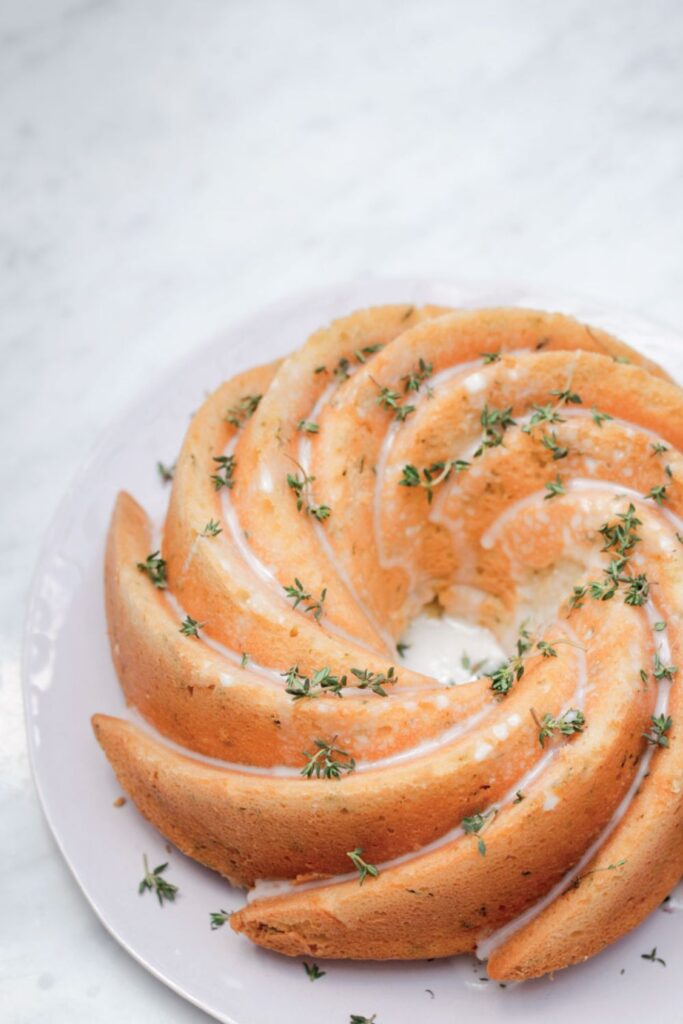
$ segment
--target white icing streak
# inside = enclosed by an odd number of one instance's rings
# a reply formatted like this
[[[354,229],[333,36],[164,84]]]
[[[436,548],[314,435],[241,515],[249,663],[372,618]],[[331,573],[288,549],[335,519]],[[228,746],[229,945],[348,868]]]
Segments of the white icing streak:
[[[382,503],[382,488],[385,482],[387,467],[398,431],[401,426],[400,422],[393,419],[390,424],[383,439],[376,467],[376,476],[373,499],[373,530],[378,562],[382,569],[387,570],[398,567],[408,573],[412,586],[414,582],[414,571],[409,560],[400,556],[390,558],[384,548],[381,525]],[[449,367],[438,373],[428,382],[432,392],[440,385],[459,377],[465,376],[474,369],[481,371],[481,359]],[[424,389],[411,397],[411,403],[417,408],[429,399],[429,393]]]
[[[544,508],[547,494],[546,490],[537,490],[510,504],[488,528],[481,538],[481,547],[488,550],[493,547],[508,523],[522,511],[533,506]],[[621,498],[629,498],[642,502],[646,500],[641,492],[614,482],[584,478],[575,478],[565,483],[566,494],[594,491],[610,494],[613,500]],[[670,510],[653,502],[647,506],[648,511],[656,516],[664,517],[677,529],[683,529],[683,521]]]
[[[356,604],[382,641],[392,657],[396,656],[396,645],[393,637],[375,616],[362,599],[353,581],[337,556],[321,523],[313,518],[312,525],[319,544],[336,574],[348,590]],[[311,476],[311,440],[304,432],[299,443],[299,462],[306,476]],[[308,416],[309,421],[316,422],[320,413],[327,404],[330,398],[337,388],[337,384],[330,384],[322,393]],[[348,637],[355,642],[367,647],[354,637]],[[324,619],[325,623],[329,628],[328,620]],[[312,493],[312,485],[308,485]]]
[[[288,881],[258,880],[247,896],[248,903],[278,895],[341,884],[357,878],[357,873],[353,872],[300,884]],[[513,803],[519,790],[523,790],[527,797],[529,789],[543,773],[561,747],[551,745],[529,770],[513,784],[501,800],[484,809],[481,813],[487,814],[494,809],[498,810]],[[432,842],[414,851],[410,851],[377,866],[381,873],[407,862],[415,861],[452,843],[464,835],[462,827],[456,826]],[[578,668],[575,690],[567,707],[571,706],[580,709],[584,707],[587,685],[586,655],[574,632],[566,623],[562,623],[562,628],[576,645]],[[476,747],[473,758],[478,759]],[[492,749],[492,744],[485,745]],[[482,756],[486,756],[488,749]]]
[[[612,834],[627,812],[640,787],[648,773],[655,748],[650,744],[641,758],[637,771],[629,788],[606,826],[580,859],[544,897],[517,917],[477,944],[477,956],[482,960],[487,960],[493,952],[515,933],[535,919],[569,887],[596,855]],[[668,679],[663,678],[658,681],[655,715],[666,715],[671,684]],[[668,665],[671,658],[669,642],[664,634],[654,632],[655,646],[662,661]],[[645,609],[651,627],[662,617],[650,600]]]

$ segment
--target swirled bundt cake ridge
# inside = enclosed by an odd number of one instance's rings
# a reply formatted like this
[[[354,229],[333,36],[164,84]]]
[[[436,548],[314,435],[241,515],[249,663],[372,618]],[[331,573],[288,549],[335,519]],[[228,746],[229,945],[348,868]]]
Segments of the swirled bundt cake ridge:
[[[683,635],[683,394],[662,370],[604,332],[561,315],[521,309],[456,311],[405,304],[360,311],[319,331],[287,360],[250,370],[221,385],[194,416],[179,455],[166,522],[159,536],[131,496],[120,495],[110,527],[105,574],[108,620],[115,666],[127,699],[145,718],[144,726],[97,714],[94,730],[122,785],[144,815],[185,852],[253,893],[231,924],[255,942],[288,955],[366,959],[417,959],[480,951],[493,978],[518,980],[538,976],[588,957],[641,921],[683,874],[683,752],[678,741],[682,699],[676,682]],[[407,668],[395,644],[427,603],[490,630],[510,657],[464,685],[450,686]]]

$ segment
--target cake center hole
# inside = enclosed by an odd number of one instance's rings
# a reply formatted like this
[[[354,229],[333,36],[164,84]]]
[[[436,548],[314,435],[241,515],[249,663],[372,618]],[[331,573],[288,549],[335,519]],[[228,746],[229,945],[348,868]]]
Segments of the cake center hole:
[[[466,683],[488,671],[492,671],[507,658],[496,637],[490,630],[447,614],[432,604],[412,621],[401,639],[401,643],[406,645],[405,654],[400,663],[415,671],[432,676],[444,684],[459,685]]]

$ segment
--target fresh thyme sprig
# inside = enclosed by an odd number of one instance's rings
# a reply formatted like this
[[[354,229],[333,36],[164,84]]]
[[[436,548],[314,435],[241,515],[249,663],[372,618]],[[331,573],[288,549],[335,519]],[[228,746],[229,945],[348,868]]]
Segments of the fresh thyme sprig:
[[[582,400],[578,393],[574,392],[570,389],[566,389],[562,390],[551,390],[550,392],[551,396],[558,398],[558,405],[567,404],[582,404]]]
[[[210,924],[211,930],[215,930],[223,926],[229,919],[232,912],[221,909],[217,912],[210,912]]]
[[[555,719],[550,713],[546,713],[540,721],[534,709],[532,708],[531,713],[534,720],[539,729],[539,744],[544,747],[546,739],[552,737],[555,732],[566,735],[582,732],[585,725],[585,714],[580,710],[571,708]]]
[[[207,537],[214,537],[222,532],[222,528],[218,520],[210,519],[203,528],[202,532],[202,536]]]
[[[295,493],[297,502],[297,510],[301,511],[304,506],[306,490],[314,481],[316,477],[308,475],[303,469],[301,479],[298,474],[287,474],[287,483],[291,490]]]
[[[651,488],[649,492],[645,496],[645,498],[653,500],[660,508],[667,499],[668,501],[667,489],[667,485],[656,485]]]
[[[136,563],[138,570],[145,573],[156,588],[164,590],[167,586],[167,564],[165,560],[160,557],[160,552],[157,550],[148,555],[145,561]]]
[[[652,725],[648,731],[642,734],[644,739],[649,743],[655,746],[669,748],[669,740],[665,733],[669,732],[673,724],[672,717],[663,714],[658,716],[651,716]]]
[[[370,689],[375,693],[383,697],[389,696],[383,686],[395,684],[398,680],[395,674],[395,670],[392,665],[385,673],[374,673],[367,669],[362,670],[357,668],[352,668],[351,672],[358,680],[357,687],[360,689]]]
[[[515,682],[521,679],[525,671],[525,660],[530,656],[534,647],[543,658],[558,657],[556,645],[563,644],[578,646],[568,639],[562,639],[551,642],[544,640],[535,641],[528,629],[521,628],[519,634],[516,645],[516,653],[509,658],[492,672],[484,673],[491,681],[491,689],[501,697],[506,695],[511,689]],[[473,668],[473,672],[482,666],[483,662]],[[463,660],[463,667],[470,667]]]
[[[528,434],[532,433],[534,427],[541,423],[552,424],[561,423],[565,422],[564,418],[559,415],[558,408],[551,403],[542,406],[534,403],[531,407],[533,411],[528,423],[521,428],[523,432]]]
[[[466,835],[473,835],[478,837],[477,847],[480,855],[484,856],[486,853],[486,845],[481,835],[485,828],[490,824],[497,813],[497,808],[492,808],[485,812],[480,812],[464,818],[461,823],[461,827]]]
[[[652,962],[656,962],[662,964],[660,965],[666,966],[666,961],[657,955],[657,947],[653,947],[650,953],[641,954],[641,958]]]
[[[317,505],[319,506],[309,505],[307,509],[308,513],[314,517],[319,522],[323,522],[331,516],[332,512],[331,508],[326,505]]]
[[[298,430],[306,433],[315,434],[319,433],[320,427],[318,423],[311,421],[301,419],[297,425]]]
[[[374,1024],[377,1015],[373,1014],[370,1018],[363,1015],[351,1014],[350,1019],[350,1024]],[[407,319],[410,314],[409,312],[403,319]]]
[[[303,510],[321,522],[325,521],[333,512],[328,505],[314,505],[309,500],[311,486],[315,480],[315,476],[308,474],[299,463],[295,463],[301,472],[301,477],[297,474],[288,473],[286,478],[289,488],[295,493],[298,512]]]
[[[287,683],[285,691],[295,701],[306,698],[315,698],[328,693],[341,697],[341,691],[347,684],[347,675],[339,677],[334,675],[328,666],[320,669],[308,676],[300,672],[297,666],[292,666],[282,675]]]
[[[143,861],[145,874],[138,887],[139,894],[143,894],[146,890],[155,892],[160,906],[163,906],[164,901],[174,902],[178,887],[169,882],[163,878],[163,872],[169,867],[167,862],[159,865],[150,871],[146,854],[143,854]]]
[[[557,474],[555,481],[550,481],[545,484],[545,489],[549,492],[544,496],[544,500],[550,500],[557,496],[564,495],[566,491],[564,484],[559,474]]]
[[[658,454],[666,453],[670,450],[666,445],[661,442],[657,442],[650,445],[653,451],[653,455]]]
[[[678,671],[677,667],[673,665],[667,665],[663,663],[658,652],[656,652],[654,656],[654,662],[653,675],[656,680],[666,679],[669,681],[673,681],[673,677]]]
[[[378,877],[380,872],[376,866],[366,862],[362,857],[363,851],[362,847],[357,847],[356,849],[346,853],[359,873],[359,885],[362,886],[367,876]]]
[[[304,961],[303,966],[310,981],[314,981],[325,976],[326,972],[321,970],[316,963],[309,964]]]
[[[320,623],[323,612],[323,607],[327,593],[327,588],[323,588],[321,592],[320,597],[317,601],[313,599],[312,594],[304,589],[303,585],[299,579],[295,577],[294,584],[284,586],[284,590],[288,598],[293,599],[293,608],[295,609],[301,604],[305,602],[311,602],[302,609],[307,613],[311,613],[316,622]]]
[[[491,681],[491,690],[503,697],[508,693],[516,681],[522,678],[525,670],[524,657],[532,647],[533,642],[528,631],[523,629],[520,633],[517,642],[517,653],[509,658],[500,666],[486,675]]]
[[[302,768],[300,774],[307,778],[329,778],[339,779],[344,772],[352,773],[355,769],[356,765],[355,759],[349,756],[347,752],[335,746],[336,736],[330,742],[320,739],[314,741],[317,750],[310,755],[306,750],[303,755],[308,759],[308,763]],[[340,760],[336,758],[346,758],[346,760]]]
[[[501,354],[498,350],[494,352],[481,352],[480,355],[485,366],[497,362],[501,360]]]
[[[238,429],[242,427],[247,420],[252,416],[258,407],[263,395],[245,395],[232,407],[228,409],[224,418],[226,422]]]
[[[409,487],[423,487],[426,492],[428,503],[432,502],[434,488],[448,479],[453,472],[459,473],[469,468],[471,463],[457,459],[452,461],[443,461],[434,463],[428,467],[418,468],[411,464],[404,465],[399,485]]]
[[[393,412],[395,421],[404,422],[411,413],[415,411],[415,406],[410,404],[401,404],[401,397],[398,392],[388,387],[383,387],[376,383],[379,388],[380,392],[377,400],[377,404]]]
[[[591,410],[591,417],[598,427],[602,428],[603,423],[606,421],[612,420],[613,416],[604,412],[598,411],[594,406]]]
[[[217,491],[224,487],[232,489],[234,485],[234,473],[236,466],[236,460],[234,455],[227,456],[224,455],[213,457],[213,461],[216,462],[218,467],[215,473],[211,475],[211,479],[214,485],[214,489]]]
[[[334,375],[338,380],[341,383],[350,378],[350,374],[349,370],[350,364],[349,359],[345,357],[341,357],[333,371]]]
[[[605,541],[603,551],[615,552],[618,557],[612,557],[607,567],[603,571],[605,579],[591,582],[581,586],[575,586],[569,602],[571,608],[582,608],[583,598],[588,594],[595,600],[605,601],[612,599],[621,586],[625,604],[633,606],[643,606],[649,597],[650,583],[645,573],[633,575],[629,570],[629,557],[640,538],[635,530],[643,523],[635,514],[635,508],[631,502],[626,512],[617,514],[617,522],[613,523],[607,522],[600,527],[599,532]]]
[[[377,344],[368,345],[354,352],[354,356],[359,363],[364,364],[367,362],[367,356],[374,354],[379,351],[384,347],[383,343],[375,343]]]
[[[169,466],[167,466],[159,460],[157,463],[157,471],[162,483],[170,483],[173,479],[176,466],[175,463]]]
[[[604,551],[614,549],[621,555],[627,555],[640,540],[635,529],[643,523],[636,515],[634,505],[630,503],[626,512],[617,514],[618,523],[606,523],[601,526],[599,531],[605,541]]]
[[[486,449],[502,445],[505,431],[511,426],[517,425],[512,416],[512,407],[499,409],[491,408],[485,405],[480,416],[480,421],[484,434],[482,442],[474,453],[474,458],[480,457]]]
[[[553,460],[557,461],[566,457],[569,453],[569,449],[559,444],[555,430],[548,434],[544,433],[541,438],[541,443],[546,449],[552,453]]]
[[[187,614],[181,625],[179,631],[185,636],[199,638],[199,629],[203,628],[206,624],[205,622],[199,622],[188,615]]]
[[[417,369],[400,378],[404,385],[404,392],[418,392],[423,383],[433,374],[433,364],[425,361],[420,356]],[[430,394],[430,388],[426,389]]]
[[[622,859],[614,863],[601,867],[594,868],[580,875],[576,876],[570,885],[570,889],[574,889],[578,888],[582,881],[593,874],[617,870],[626,865],[628,859]]]

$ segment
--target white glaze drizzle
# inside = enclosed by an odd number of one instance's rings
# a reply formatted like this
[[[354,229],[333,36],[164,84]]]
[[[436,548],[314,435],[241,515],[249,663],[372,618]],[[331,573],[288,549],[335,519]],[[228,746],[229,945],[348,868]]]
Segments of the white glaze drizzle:
[[[292,609],[284,593],[284,589],[272,568],[264,563],[252,549],[242,528],[232,500],[230,488],[222,488],[221,499],[222,519],[228,530],[229,535],[243,561],[266,586],[279,603],[291,611]],[[370,651],[373,649],[361,640],[331,621],[323,614],[320,624],[328,631],[346,642]],[[224,455],[229,456],[234,455],[239,435],[235,433],[224,450]],[[265,465],[262,465],[260,471],[261,480],[266,473],[268,481],[272,488],[272,479]]]
[[[480,960],[487,960],[494,951],[516,932],[536,918],[568,888],[598,852],[624,817],[648,772],[654,751],[654,746],[649,746],[642,756],[636,773],[629,788],[606,826],[580,859],[546,895],[520,915],[477,944],[477,955]],[[667,711],[671,682],[663,678],[657,681],[657,699],[654,715],[665,715]],[[668,664],[672,655],[667,636],[653,632],[656,650],[664,662]],[[661,617],[652,601],[648,601],[645,610],[649,623],[653,626]]]
[[[338,558],[321,523],[314,519],[312,523],[317,540],[327,559],[333,567],[336,574],[348,590],[355,602],[379,637],[381,638],[392,657],[396,657],[397,653],[395,640],[362,599],[354,583],[347,571]],[[311,439],[303,433],[298,444],[299,463],[307,476],[311,476]],[[316,423],[320,413],[328,403],[332,395],[337,389],[337,384],[329,384],[321,394],[307,418]],[[309,485],[312,493],[313,488]]]
[[[379,566],[383,569],[401,568],[408,573],[412,586],[415,579],[415,573],[411,563],[401,556],[389,557],[384,548],[381,525],[382,493],[387,471],[387,466],[401,422],[392,419],[382,442],[376,466],[376,478],[373,499],[373,531]],[[439,386],[458,377],[467,377],[473,370],[482,371],[482,360],[473,360],[446,368],[434,376],[431,380],[430,387],[432,392]],[[429,400],[430,392],[420,390],[410,401],[417,408]]]
[[[337,885],[358,878],[356,871],[299,884],[286,880],[258,879],[247,895],[247,904],[272,896]],[[548,748],[535,763],[506,793],[501,800],[496,802],[481,813],[486,814],[495,807],[497,811],[513,802],[518,790],[528,791],[529,787],[541,776],[560,748],[554,746]],[[439,849],[453,842],[464,835],[462,827],[456,826],[435,840],[416,851],[409,851],[395,858],[377,865],[380,873],[410,861],[414,861]],[[575,690],[565,709],[571,707],[583,709],[587,690],[587,673],[585,652],[576,634],[565,622],[560,626],[569,636],[578,651],[578,669]]]
[[[488,550],[492,548],[507,524],[522,510],[535,506],[543,507],[547,491],[537,490],[513,503],[509,504],[482,536],[480,541],[482,548]],[[641,503],[646,499],[641,492],[614,482],[584,478],[575,478],[566,482],[565,487],[568,494],[587,491],[611,493],[612,499],[616,501],[621,497],[634,499]],[[667,519],[678,531],[683,527],[683,521],[667,508],[653,503],[647,506],[648,511]]]

